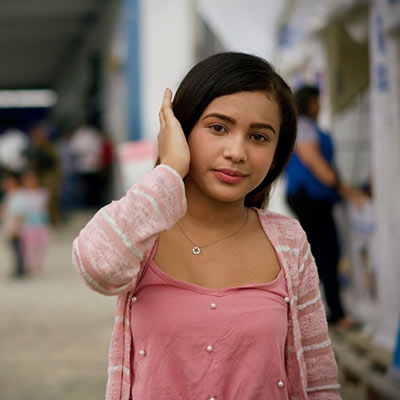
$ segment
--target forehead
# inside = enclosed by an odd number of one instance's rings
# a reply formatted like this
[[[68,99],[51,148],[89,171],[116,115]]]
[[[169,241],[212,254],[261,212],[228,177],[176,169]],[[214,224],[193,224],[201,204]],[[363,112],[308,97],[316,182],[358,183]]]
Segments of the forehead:
[[[217,97],[210,102],[200,118],[204,118],[208,113],[218,112],[235,118],[235,116],[247,119],[251,122],[275,122],[279,127],[281,119],[281,114],[280,107],[273,94],[262,91],[245,91]]]

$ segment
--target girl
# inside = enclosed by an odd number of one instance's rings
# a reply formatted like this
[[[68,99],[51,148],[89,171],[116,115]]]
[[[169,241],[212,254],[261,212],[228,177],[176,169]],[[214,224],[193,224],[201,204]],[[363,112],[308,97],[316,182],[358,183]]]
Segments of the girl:
[[[0,215],[2,218],[2,229],[9,244],[12,250],[14,261],[14,269],[12,274],[12,278],[21,278],[25,276],[25,270],[21,245],[21,231],[23,223],[24,206],[24,198],[20,188],[19,175],[15,173],[7,172],[0,182],[5,194],[0,210],[1,211]]]
[[[172,102],[172,92],[166,89],[160,113],[159,165],[129,190],[125,197],[101,209],[80,233],[73,245],[73,263],[89,287],[106,295],[118,295],[115,324],[111,342],[107,399],[339,399],[336,366],[328,335],[324,308],[320,298],[317,270],[304,233],[297,221],[261,209],[267,201],[272,184],[285,167],[293,149],[296,133],[296,111],[293,96],[288,86],[264,59],[241,53],[221,53],[200,62],[184,78]]]
[[[39,185],[38,176],[34,170],[29,169],[23,173],[22,178],[24,202],[24,220],[21,234],[23,257],[27,272],[34,275],[40,273],[42,270],[49,235],[48,220],[48,202],[49,198],[48,191]]]

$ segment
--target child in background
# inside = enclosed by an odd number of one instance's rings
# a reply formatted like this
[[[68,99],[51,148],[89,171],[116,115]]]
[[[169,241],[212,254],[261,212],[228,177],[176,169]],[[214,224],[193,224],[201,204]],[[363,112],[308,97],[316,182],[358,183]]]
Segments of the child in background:
[[[39,186],[38,176],[34,170],[28,170],[23,173],[22,178],[23,192],[25,204],[24,219],[21,236],[22,240],[22,247],[25,265],[29,273],[34,274],[41,271],[43,264],[46,246],[47,246],[49,230],[48,229],[48,204],[49,196],[47,190]]]
[[[23,221],[24,204],[23,195],[20,186],[18,174],[8,173],[2,178],[2,188],[5,194],[1,210],[2,226],[4,234],[12,250],[14,258],[14,269],[12,275],[13,278],[20,278],[24,276],[25,272],[21,242],[21,232]]]

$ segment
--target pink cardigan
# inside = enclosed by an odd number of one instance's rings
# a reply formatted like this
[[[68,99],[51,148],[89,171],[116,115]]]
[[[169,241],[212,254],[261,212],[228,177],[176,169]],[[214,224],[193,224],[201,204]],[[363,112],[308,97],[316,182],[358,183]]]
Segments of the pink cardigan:
[[[131,383],[131,340],[130,313],[132,293],[158,235],[161,231],[170,229],[186,212],[186,202],[184,184],[178,173],[168,166],[160,165],[146,175],[142,181],[131,188],[124,197],[102,208],[81,231],[73,244],[73,264],[88,286],[94,290],[105,295],[118,295],[114,329],[111,337],[106,400],[126,400],[130,399]],[[339,388],[337,381],[337,368],[328,333],[324,306],[321,300],[317,270],[304,232],[296,220],[266,211],[257,210],[262,227],[274,247],[284,271],[289,297],[288,333],[285,352],[286,370],[289,383],[290,399],[314,399],[335,400],[340,399]]]

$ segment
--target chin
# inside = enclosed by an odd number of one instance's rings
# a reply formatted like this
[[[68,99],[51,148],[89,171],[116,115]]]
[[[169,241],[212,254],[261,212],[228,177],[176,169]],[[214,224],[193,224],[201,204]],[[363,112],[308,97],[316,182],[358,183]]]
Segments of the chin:
[[[241,201],[244,201],[244,199],[247,194],[247,192],[240,191],[236,190],[211,190],[207,193],[210,198],[211,198],[218,201],[223,202],[229,203]]]

